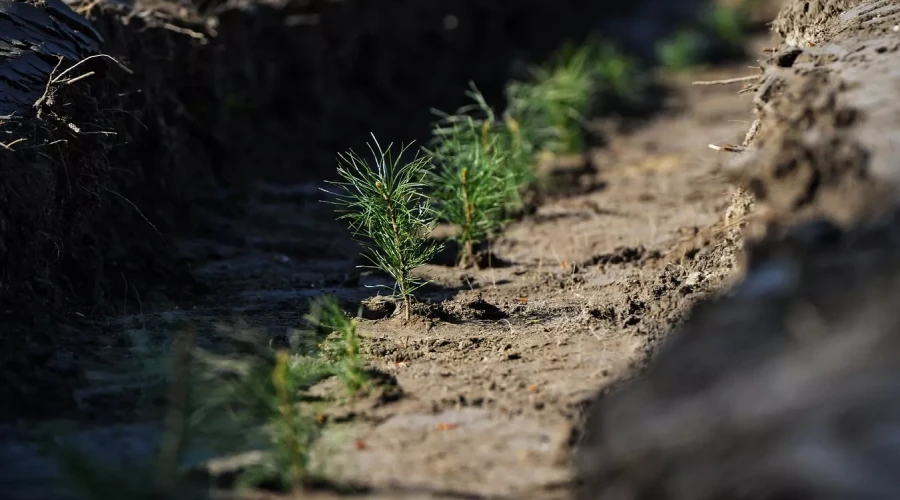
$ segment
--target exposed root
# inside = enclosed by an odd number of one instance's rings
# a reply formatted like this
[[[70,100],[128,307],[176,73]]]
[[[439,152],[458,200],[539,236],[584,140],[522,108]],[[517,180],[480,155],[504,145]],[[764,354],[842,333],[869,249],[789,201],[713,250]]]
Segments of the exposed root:
[[[727,79],[708,81],[696,81],[692,82],[692,85],[700,85],[704,86],[715,85],[724,85],[737,83],[751,81],[755,81],[762,77],[760,75],[748,75],[750,76],[739,77]]]

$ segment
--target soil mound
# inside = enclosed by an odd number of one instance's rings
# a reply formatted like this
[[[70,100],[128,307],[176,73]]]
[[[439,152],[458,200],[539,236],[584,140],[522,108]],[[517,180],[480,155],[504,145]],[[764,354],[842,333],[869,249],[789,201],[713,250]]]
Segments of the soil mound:
[[[807,498],[893,498],[900,487],[893,472],[900,450],[888,437],[897,430],[896,404],[900,391],[895,360],[900,352],[900,329],[894,312],[900,290],[900,265],[896,203],[898,172],[894,151],[900,129],[900,111],[892,94],[900,81],[900,6],[890,1],[792,1],[781,12],[772,27],[783,41],[768,61],[756,91],[757,120],[743,145],[746,149],[731,166],[735,179],[750,190],[758,205],[755,216],[770,224],[765,236],[746,245],[746,278],[725,297],[700,304],[683,327],[667,339],[644,376],[594,405],[589,414],[577,462],[583,483],[579,498],[744,499]]]
[[[900,75],[900,39],[896,30],[900,19],[900,6],[890,1],[843,1],[791,2],[773,22],[774,31],[785,41],[768,61],[754,98],[759,121],[748,135],[748,150],[733,165],[738,181],[748,186],[773,217],[787,223],[807,217],[825,216],[845,224],[880,214],[895,203],[900,174],[895,157],[895,146],[900,138],[900,115],[896,108],[895,92]]]
[[[899,486],[893,470],[900,451],[886,436],[897,430],[896,402],[900,392],[896,359],[900,352],[900,328],[893,310],[900,297],[900,265],[896,217],[891,217],[878,227],[841,232],[833,227],[825,232],[808,226],[768,248],[774,255],[759,264],[729,298],[707,303],[695,309],[689,322],[668,341],[645,376],[595,406],[589,416],[578,464],[585,483],[579,498],[746,499],[801,498],[893,498]]]
[[[115,31],[96,29],[60,0],[44,2],[4,2],[0,17],[4,45],[0,55],[0,81],[4,83],[0,128],[4,134],[2,178],[0,189],[0,322],[44,321],[60,311],[81,311],[83,318],[119,309],[123,302],[139,302],[153,286],[189,282],[184,270],[173,268],[167,236],[177,197],[172,169],[158,168],[161,155],[149,155],[149,151],[162,149],[165,141],[153,136],[153,131],[170,130],[165,123],[149,128],[159,114],[157,104],[146,95],[154,88],[150,85],[135,88],[127,78],[135,72],[114,58],[100,52],[121,43]]]

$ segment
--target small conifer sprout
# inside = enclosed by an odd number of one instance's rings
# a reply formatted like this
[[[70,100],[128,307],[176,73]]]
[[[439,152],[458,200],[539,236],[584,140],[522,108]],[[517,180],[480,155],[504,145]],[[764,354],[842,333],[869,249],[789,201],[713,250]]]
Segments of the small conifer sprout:
[[[461,244],[460,266],[474,265],[474,246],[484,241],[501,228],[504,222],[504,208],[510,197],[510,186],[517,186],[512,173],[504,168],[505,154],[500,149],[497,137],[486,132],[485,122],[480,123],[468,115],[454,115],[447,118],[435,128],[433,157],[436,167],[431,183],[439,208],[440,217],[458,228],[455,238]]]
[[[507,87],[508,112],[520,122],[520,128],[529,135],[532,142],[548,152],[558,154],[580,154],[585,149],[584,132],[587,121],[586,117],[595,101],[602,84],[611,77],[624,81],[623,76],[616,73],[630,68],[619,68],[618,65],[631,63],[616,52],[613,47],[593,41],[579,46],[568,44],[561,49],[554,60],[543,66],[533,68],[531,81],[524,82],[511,82]],[[616,91],[620,90],[621,82],[614,81]]]
[[[503,115],[502,121],[497,117],[488,103],[474,84],[470,84],[471,90],[465,94],[476,103],[459,111],[460,115],[471,116],[471,111],[479,111],[475,118],[476,123],[481,123],[482,131],[481,137],[482,147],[486,154],[498,156],[500,160],[498,175],[507,182],[505,188],[508,199],[505,203],[505,215],[512,215],[525,209],[523,197],[524,192],[533,187],[536,180],[533,158],[534,144],[527,133],[523,133],[519,121],[507,111]],[[453,119],[460,120],[459,114]]]
[[[342,180],[330,183],[343,189],[341,193],[333,193],[339,206],[340,219],[347,220],[354,237],[363,246],[363,254],[371,263],[371,267],[382,270],[395,280],[400,299],[404,302],[406,319],[409,319],[414,292],[428,281],[412,274],[416,268],[430,261],[441,246],[429,238],[436,224],[436,216],[424,191],[424,178],[428,171],[429,158],[417,155],[410,161],[405,163],[401,159],[409,146],[403,147],[395,159],[390,153],[391,145],[383,150],[373,135],[375,150],[369,145],[374,161],[374,168],[352,151],[339,155],[338,173]]]
[[[335,374],[342,382],[352,396],[367,386],[368,379],[359,345],[359,338],[357,332],[358,322],[357,318],[349,318],[336,299],[330,295],[318,298],[312,302],[310,314],[306,316],[307,321],[314,326],[329,330],[333,333],[320,344],[320,356],[324,359],[334,368]]]

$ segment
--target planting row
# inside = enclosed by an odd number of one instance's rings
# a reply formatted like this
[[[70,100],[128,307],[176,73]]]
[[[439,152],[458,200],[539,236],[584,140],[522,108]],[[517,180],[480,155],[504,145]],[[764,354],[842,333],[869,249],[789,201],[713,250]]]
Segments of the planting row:
[[[608,44],[592,41],[579,47],[567,46],[547,66],[533,68],[530,81],[509,83],[506,90],[507,109],[496,114],[473,84],[467,95],[474,102],[452,114],[437,111],[429,143],[412,154],[407,146],[394,156],[390,146],[383,149],[375,138],[371,162],[352,151],[339,156],[339,192],[333,193],[341,219],[345,219],[371,265],[391,276],[396,283],[392,295],[403,302],[406,318],[410,317],[415,290],[427,282],[412,271],[431,260],[443,245],[430,237],[436,224],[443,222],[454,226],[453,238],[459,245],[459,266],[474,266],[478,246],[493,237],[510,221],[527,209],[526,197],[541,181],[534,168],[536,155],[583,154],[586,140],[586,116],[608,97],[637,101],[642,94],[636,63]]]

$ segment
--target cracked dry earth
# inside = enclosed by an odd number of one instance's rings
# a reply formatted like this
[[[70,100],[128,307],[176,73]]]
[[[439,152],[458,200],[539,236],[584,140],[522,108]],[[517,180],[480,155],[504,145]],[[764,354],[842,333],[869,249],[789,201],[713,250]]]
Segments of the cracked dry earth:
[[[697,300],[723,285],[735,269],[735,241],[730,238],[735,194],[720,171],[724,156],[706,147],[710,143],[739,144],[752,120],[750,96],[737,96],[735,86],[691,87],[691,79],[720,79],[747,73],[746,63],[688,75],[670,82],[672,89],[663,111],[645,123],[627,128],[606,122],[607,145],[591,152],[593,169],[572,174],[580,189],[545,201],[536,212],[511,225],[493,245],[493,265],[472,271],[434,264],[420,270],[436,281],[418,295],[426,314],[409,322],[368,312],[361,326],[362,346],[373,366],[395,377],[403,395],[395,401],[361,400],[325,408],[324,417],[337,424],[322,442],[328,478],[372,487],[371,498],[566,498],[571,492],[571,440],[585,403],[603,388],[626,378],[645,362],[651,349]],[[181,251],[212,292],[196,303],[164,311],[143,311],[100,324],[74,326],[93,330],[96,356],[92,377],[76,393],[83,408],[94,408],[147,382],[129,364],[121,339],[128,332],[148,332],[159,339],[181,319],[189,319],[200,328],[200,346],[217,344],[217,326],[243,324],[278,338],[301,324],[307,299],[328,292],[350,305],[376,293],[366,287],[381,280],[356,268],[358,252],[315,184],[292,186],[259,185],[247,196],[218,191],[197,202],[209,211],[203,231],[181,242]],[[79,441],[109,459],[150,449],[159,433],[153,418],[103,409],[103,417],[79,427]],[[24,441],[3,451],[8,467],[1,478],[14,498],[34,498],[53,476],[52,466]],[[211,455],[195,449],[187,453],[188,462],[206,461]],[[327,381],[312,391],[327,394],[338,389]],[[126,355],[109,356],[117,348]]]

